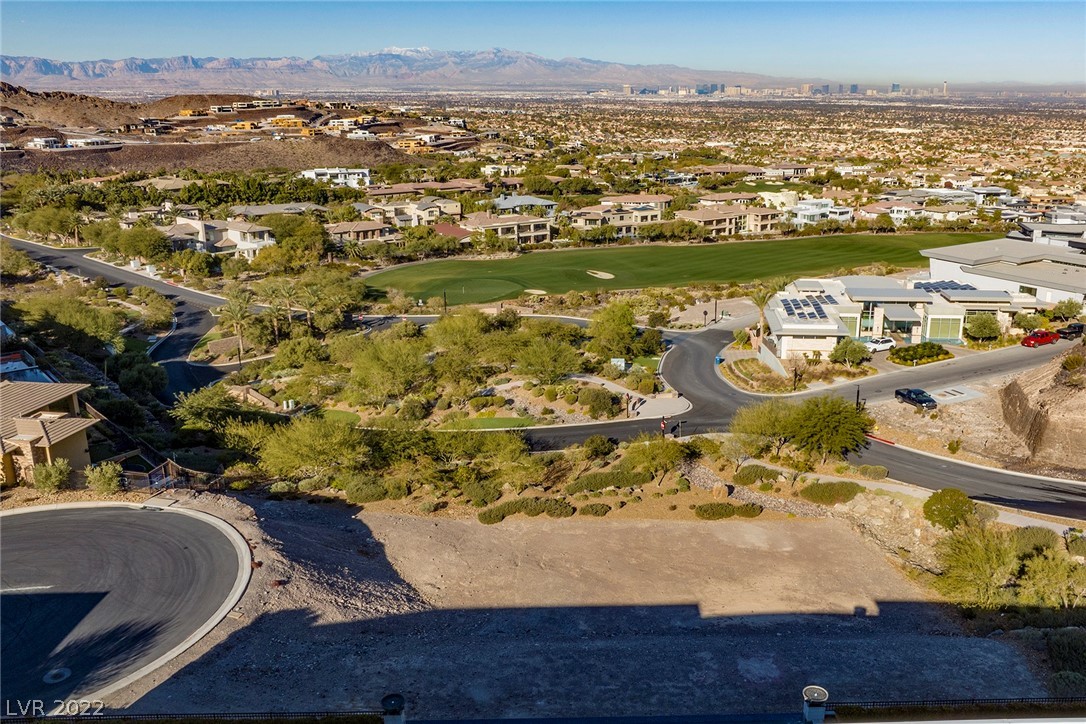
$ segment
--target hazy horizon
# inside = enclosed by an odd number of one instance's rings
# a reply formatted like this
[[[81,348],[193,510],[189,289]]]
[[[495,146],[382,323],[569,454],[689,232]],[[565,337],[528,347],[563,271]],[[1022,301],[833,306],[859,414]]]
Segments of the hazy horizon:
[[[998,83],[1050,85],[1086,83],[1086,4],[1071,2],[644,2],[312,2],[206,2],[171,0],[144,2],[34,2],[4,0],[0,44],[4,55],[41,57],[61,61],[187,56],[248,58],[303,57],[373,52],[388,47],[475,51],[498,47],[554,58],[574,57],[636,65],[673,65],[704,71],[751,73],[790,78],[822,78],[844,83],[921,85]],[[1027,54],[1007,53],[1010,41],[1025,37],[1033,39]]]

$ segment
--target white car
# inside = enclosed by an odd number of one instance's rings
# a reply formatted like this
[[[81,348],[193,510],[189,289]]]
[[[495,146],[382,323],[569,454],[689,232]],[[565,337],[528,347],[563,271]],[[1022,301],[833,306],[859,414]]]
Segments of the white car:
[[[865,343],[865,345],[871,353],[885,351],[896,348],[896,343],[892,338],[886,337],[876,337]]]

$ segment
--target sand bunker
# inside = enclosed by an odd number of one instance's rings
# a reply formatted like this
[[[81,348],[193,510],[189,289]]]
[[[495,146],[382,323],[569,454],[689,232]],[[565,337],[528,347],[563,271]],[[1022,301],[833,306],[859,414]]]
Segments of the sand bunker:
[[[611,279],[615,278],[615,275],[610,273],[594,270],[587,270],[587,273],[592,276],[601,279]]]
[[[537,289],[525,289],[524,292],[529,294],[538,295],[543,295],[548,293],[545,290]]]

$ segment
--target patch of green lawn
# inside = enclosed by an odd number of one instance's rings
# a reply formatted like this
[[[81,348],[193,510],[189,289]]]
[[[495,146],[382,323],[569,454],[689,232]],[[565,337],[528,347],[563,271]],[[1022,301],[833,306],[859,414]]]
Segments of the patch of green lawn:
[[[632,364],[639,365],[648,371],[653,373],[657,372],[660,361],[660,356],[653,356],[651,357],[638,357],[632,360]]]
[[[359,415],[354,412],[336,409],[325,409],[320,413],[324,419],[331,421],[353,425],[357,425],[361,419]]]
[[[193,348],[192,352],[197,352],[207,347],[209,343],[223,338],[227,333],[220,331],[212,331],[204,335],[196,344]]]
[[[746,282],[778,276],[823,276],[843,267],[853,267],[881,262],[907,267],[927,265],[919,250],[998,238],[998,233],[920,233],[879,235],[861,234],[776,240],[770,241],[672,246],[635,246],[528,253],[512,259],[484,260],[444,260],[391,269],[368,278],[368,283],[382,290],[392,288],[403,290],[409,297],[427,299],[447,293],[449,304],[482,303],[514,298],[527,289],[538,289],[554,294],[575,290],[585,291],[683,285],[698,282]],[[600,279],[587,274],[588,269],[613,274],[614,279]]]
[[[440,429],[449,430],[486,430],[527,427],[536,423],[531,417],[507,418],[473,418],[456,420],[443,425]]]

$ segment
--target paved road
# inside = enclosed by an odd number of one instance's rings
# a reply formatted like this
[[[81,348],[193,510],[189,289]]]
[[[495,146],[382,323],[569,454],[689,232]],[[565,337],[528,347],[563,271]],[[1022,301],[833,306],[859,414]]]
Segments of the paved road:
[[[195,343],[215,325],[209,310],[222,304],[222,298],[175,286],[114,265],[86,258],[89,248],[54,249],[3,236],[14,247],[26,251],[38,262],[73,273],[92,278],[101,276],[113,284],[122,284],[127,287],[145,286],[163,294],[174,302],[178,328],[152,353],[152,358],[166,369],[169,381],[167,389],[159,396],[167,403],[177,392],[194,390],[207,385],[231,371],[187,364],[186,359]]]
[[[864,463],[885,465],[894,479],[932,489],[951,486],[960,488],[977,499],[1031,511],[1086,519],[1086,486],[1037,479],[1000,470],[973,467],[945,458],[934,458],[874,441],[856,459]],[[735,409],[762,398],[735,390],[720,378],[713,360],[717,353],[734,339],[729,328],[747,320],[739,319],[698,332],[669,332],[664,337],[674,345],[664,360],[660,373],[693,404],[690,412],[665,420],[665,430],[693,434],[725,430]],[[178,302],[179,330],[157,349],[154,357],[166,367],[170,377],[169,394],[206,385],[226,373],[220,370],[184,364],[189,350],[214,323],[206,310],[221,303],[218,298],[181,288],[83,257],[86,249],[54,250],[12,239],[14,245],[29,252],[36,260],[89,276],[105,276],[110,282],[150,286]],[[1037,349],[1014,347],[927,366],[884,374],[833,390],[837,394],[853,399],[858,386],[861,398],[873,402],[892,399],[894,388],[905,386],[935,389],[1032,368],[1066,350],[1067,341]],[[595,433],[627,440],[643,432],[660,433],[660,418],[612,421],[607,423],[533,429],[525,433],[536,449],[554,449],[574,444]],[[366,322],[375,330],[398,322],[401,317],[367,317]],[[432,322],[437,316],[410,317],[421,324]],[[583,326],[584,319],[559,318]]]
[[[15,701],[64,699],[89,694],[125,677],[176,647],[206,623],[227,599],[239,574],[237,553],[232,542],[218,529],[195,517],[165,511],[112,507],[38,511],[3,516],[0,541],[4,559],[0,582],[0,685],[6,711],[14,711]],[[71,675],[49,685],[42,679],[55,669],[67,669]]]

